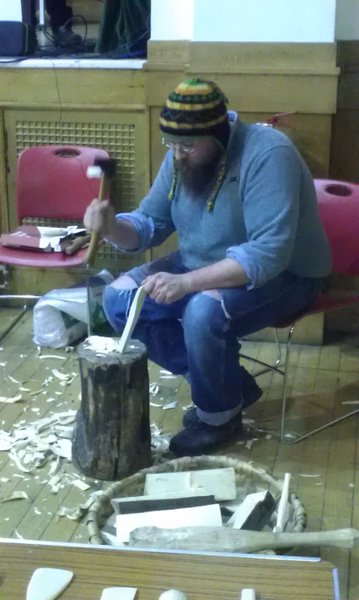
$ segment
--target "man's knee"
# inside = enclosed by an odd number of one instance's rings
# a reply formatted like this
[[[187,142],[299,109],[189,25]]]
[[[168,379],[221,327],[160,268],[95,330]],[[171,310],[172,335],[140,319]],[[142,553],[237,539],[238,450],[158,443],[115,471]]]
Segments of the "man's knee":
[[[185,332],[194,333],[198,336],[205,336],[207,332],[221,334],[226,326],[228,320],[223,309],[222,296],[218,293],[212,293],[202,292],[195,295],[189,302],[186,307],[182,321]]]
[[[124,274],[119,277],[111,283],[108,287],[112,287],[116,289],[134,289],[138,287],[137,283],[135,282],[133,278],[126,274]]]

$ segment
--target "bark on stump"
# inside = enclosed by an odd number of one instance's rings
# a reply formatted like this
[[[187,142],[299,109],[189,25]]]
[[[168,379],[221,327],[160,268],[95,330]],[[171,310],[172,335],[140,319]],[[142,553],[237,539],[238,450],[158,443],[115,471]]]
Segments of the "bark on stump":
[[[149,384],[146,348],[140,341],[132,340],[123,354],[115,351],[105,352],[96,351],[89,343],[89,338],[79,345],[78,352],[81,381],[81,404],[76,416],[72,445],[72,456],[75,466],[86,475],[103,480],[116,480],[127,476],[151,464],[151,438],[149,416]]]

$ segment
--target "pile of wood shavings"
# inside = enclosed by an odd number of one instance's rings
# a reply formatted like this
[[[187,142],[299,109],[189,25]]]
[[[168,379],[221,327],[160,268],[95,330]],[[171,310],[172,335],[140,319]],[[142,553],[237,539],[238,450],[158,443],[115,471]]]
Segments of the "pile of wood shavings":
[[[60,459],[71,460],[71,443],[72,429],[76,414],[76,410],[69,410],[65,412],[54,413],[47,417],[28,423],[15,425],[14,430],[10,433],[5,433],[2,438],[8,445],[9,457],[16,465],[19,470],[26,473],[32,473],[38,468],[49,462],[53,463],[50,469],[50,474],[55,471],[55,465],[58,465]]]

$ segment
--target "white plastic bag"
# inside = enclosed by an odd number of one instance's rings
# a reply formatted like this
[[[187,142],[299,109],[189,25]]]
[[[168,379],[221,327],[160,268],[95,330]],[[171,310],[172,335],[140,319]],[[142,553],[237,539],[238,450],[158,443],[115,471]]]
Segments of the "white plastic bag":
[[[58,348],[70,345],[75,341],[86,335],[88,319],[88,308],[87,285],[83,282],[72,287],[63,289],[54,289],[43,296],[36,304],[33,310],[33,340],[36,345],[52,348]],[[91,292],[91,322],[96,325],[102,325],[105,319],[102,309],[102,295],[105,286],[115,279],[108,270],[104,269],[90,278]]]

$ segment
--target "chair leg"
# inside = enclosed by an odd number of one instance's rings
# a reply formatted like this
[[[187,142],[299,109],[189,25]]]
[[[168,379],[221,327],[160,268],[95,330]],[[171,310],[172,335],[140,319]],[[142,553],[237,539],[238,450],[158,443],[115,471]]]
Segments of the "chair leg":
[[[274,328],[274,333],[275,341],[277,349],[277,358],[274,366],[277,367],[281,364],[282,360],[282,355],[281,346],[279,342],[278,332],[277,328]]]
[[[295,328],[295,323],[289,329],[286,347],[286,356],[285,360],[283,381],[282,388],[282,410],[281,414],[280,441],[288,445],[293,445],[321,431],[354,415],[359,413],[359,408],[356,409],[342,416],[332,420],[319,427],[312,430],[302,435],[297,434],[285,431],[285,425],[287,405],[287,382],[290,353],[292,336]]]
[[[8,294],[10,295],[0,295],[0,300],[19,300],[19,299],[27,301],[22,307],[19,313],[14,317],[6,328],[0,334],[0,342],[4,339],[16,325],[22,317],[30,307],[28,301],[36,301],[41,298],[41,296],[27,295],[14,295]]]
[[[250,361],[265,367],[265,368],[255,373],[253,377],[257,377],[266,373],[272,371],[276,372],[283,376],[284,376],[284,370],[278,367],[282,361],[282,355],[281,346],[279,342],[278,331],[275,327],[274,329],[274,334],[277,352],[277,356],[275,360],[274,364],[269,364],[265,362],[242,353],[239,354],[239,357]]]
[[[286,353],[285,362],[283,370],[282,397],[281,423],[280,428],[280,438],[282,442],[288,444],[297,443],[298,439],[293,440],[292,434],[288,433],[285,433],[285,424],[287,405],[287,386],[289,359],[290,359],[291,343],[292,336],[295,328],[295,324],[292,324],[289,329],[288,334],[286,345]]]

